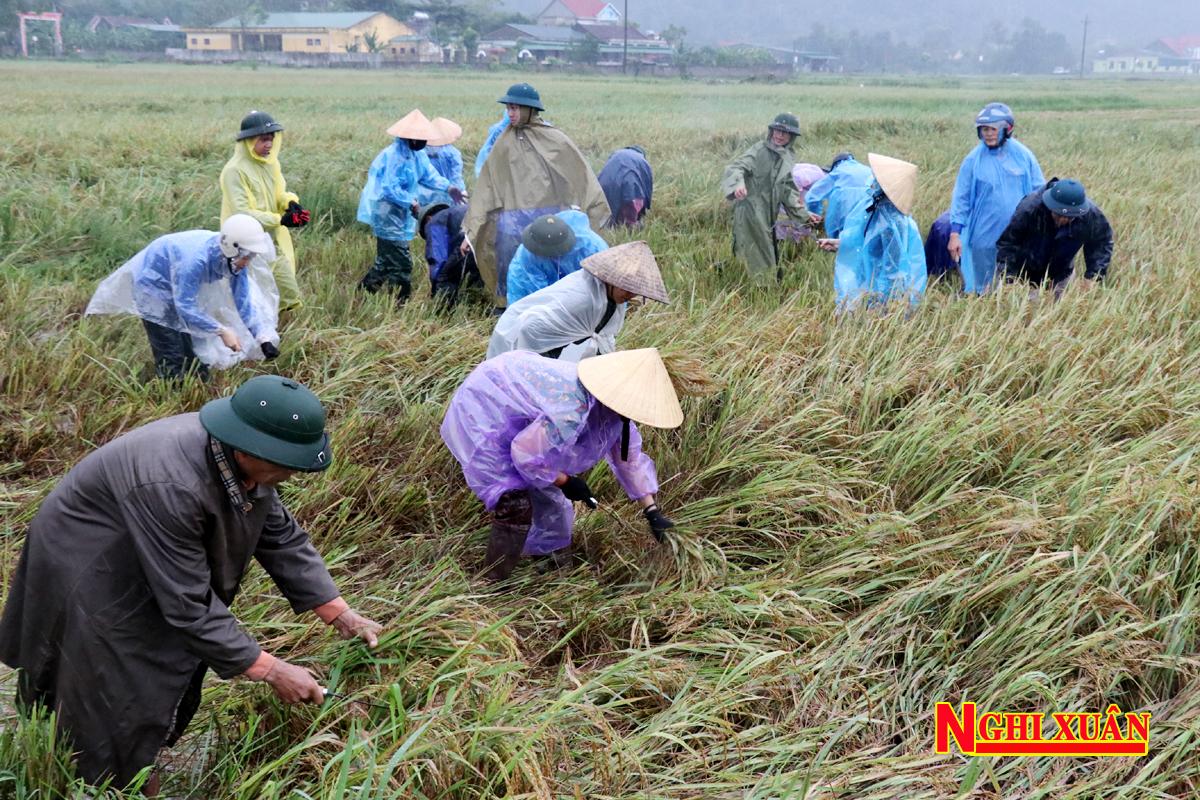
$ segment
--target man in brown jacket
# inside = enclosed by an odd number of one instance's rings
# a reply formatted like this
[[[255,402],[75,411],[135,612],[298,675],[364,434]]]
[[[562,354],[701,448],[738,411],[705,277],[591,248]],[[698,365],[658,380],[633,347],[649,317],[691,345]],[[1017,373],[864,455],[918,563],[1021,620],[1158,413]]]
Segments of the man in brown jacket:
[[[251,557],[264,567],[297,613],[312,611],[345,639],[358,638],[375,647],[380,626],[350,609],[307,536],[280,502],[275,486],[296,473],[327,469],[331,456],[323,406],[306,387],[277,375],[252,377],[231,396],[207,403],[200,412],[165,418],[128,432],[83,458],[50,493],[31,522],[0,624],[0,660],[19,670],[18,699],[24,708],[37,703],[57,712],[57,723],[76,751],[79,774],[91,783],[111,778],[123,786],[154,761],[160,747],[176,742],[196,710],[206,669],[226,679],[238,676],[268,683],[284,702],[323,702],[323,689],[307,670],[264,652],[229,611]],[[157,778],[152,778],[146,789],[157,793]]]

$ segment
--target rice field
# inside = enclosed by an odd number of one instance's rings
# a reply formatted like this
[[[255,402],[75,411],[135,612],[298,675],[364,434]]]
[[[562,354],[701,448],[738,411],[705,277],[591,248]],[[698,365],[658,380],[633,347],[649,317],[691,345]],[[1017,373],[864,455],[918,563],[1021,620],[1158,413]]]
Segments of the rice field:
[[[143,422],[196,408],[254,374],[240,367],[176,391],[146,380],[150,358],[142,328],[129,318],[80,318],[95,283],[160,233],[217,225],[220,171],[243,113],[266,109],[285,125],[282,167],[315,221],[296,236],[301,286],[309,302],[286,327],[276,370],[309,384],[330,408],[335,466],[284,486],[284,501],[308,529],[350,602],[387,626],[378,651],[340,641],[313,618],[297,618],[255,565],[233,610],[266,650],[315,669],[328,687],[352,700],[284,707],[264,684],[211,680],[188,736],[163,758],[164,795],[179,798],[607,798],[769,800],[788,798],[1185,798],[1200,795],[1200,659],[1197,654],[1200,404],[1200,115],[1196,85],[1180,82],[969,80],[833,77],[778,84],[715,84],[495,73],[421,74],[2,61],[0,187],[0,581],[5,591],[28,521],[57,478],[94,447]],[[659,547],[603,466],[587,478],[608,511],[581,512],[576,537],[587,564],[544,577],[523,566],[506,592],[478,579],[488,522],[436,432],[449,395],[483,355],[492,319],[467,303],[447,317],[434,312],[423,277],[403,310],[353,288],[373,257],[374,240],[353,215],[369,159],[389,141],[383,129],[413,107],[460,121],[468,164],[501,110],[494,98],[524,77],[597,169],[617,146],[644,146],[658,179],[645,237],[656,254],[675,302],[632,312],[619,343],[701,358],[721,390],[686,402],[681,429],[643,432],[664,484],[658,500],[679,528]],[[915,215],[923,231],[947,205],[958,164],[974,142],[973,114],[991,99],[1008,102],[1047,175],[1081,178],[1116,229],[1116,252],[1106,286],[1032,304],[1021,289],[967,301],[936,285],[915,315],[834,317],[831,258],[808,245],[788,249],[780,289],[751,291],[729,253],[730,215],[717,190],[721,170],[782,109],[800,115],[799,159],[823,164],[841,149],[894,155],[921,166]],[[1015,712],[1151,712],[1150,754],[1135,758],[993,758],[934,753],[936,702]],[[137,796],[79,784],[46,719],[21,720],[0,703],[0,798]]]

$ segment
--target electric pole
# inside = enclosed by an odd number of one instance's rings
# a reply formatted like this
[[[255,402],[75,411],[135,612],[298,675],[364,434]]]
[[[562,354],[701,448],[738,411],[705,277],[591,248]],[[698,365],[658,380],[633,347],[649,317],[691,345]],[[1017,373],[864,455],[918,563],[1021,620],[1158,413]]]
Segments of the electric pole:
[[[623,15],[624,33],[623,46],[622,69],[624,75],[627,70],[628,40],[628,0],[624,0],[624,11]]]
[[[1079,74],[1081,80],[1084,76],[1084,72],[1087,47],[1087,34],[1089,22],[1089,18],[1086,14],[1083,23],[1083,42],[1081,50],[1081,56]]]

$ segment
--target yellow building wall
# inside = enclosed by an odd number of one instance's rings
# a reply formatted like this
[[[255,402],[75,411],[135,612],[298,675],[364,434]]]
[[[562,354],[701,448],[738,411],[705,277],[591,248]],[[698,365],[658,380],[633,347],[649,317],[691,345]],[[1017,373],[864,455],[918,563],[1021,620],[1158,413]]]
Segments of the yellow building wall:
[[[232,36],[227,33],[218,33],[210,31],[186,31],[186,49],[193,50],[232,50]]]
[[[387,52],[390,40],[399,36],[410,35],[415,32],[402,22],[393,18],[386,14],[379,13],[346,30],[347,39],[343,47],[357,43],[359,52],[367,52],[364,36],[373,31],[379,45]]]
[[[335,52],[334,40],[337,34],[343,32],[326,30],[282,34],[282,52],[324,53]]]

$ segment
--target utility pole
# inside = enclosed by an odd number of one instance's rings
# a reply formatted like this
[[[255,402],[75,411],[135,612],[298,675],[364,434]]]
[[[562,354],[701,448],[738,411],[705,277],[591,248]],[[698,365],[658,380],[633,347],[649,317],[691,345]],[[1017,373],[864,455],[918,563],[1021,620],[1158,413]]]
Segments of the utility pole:
[[[1084,71],[1087,48],[1087,34],[1089,22],[1089,18],[1086,14],[1083,23],[1083,42],[1081,50],[1081,55],[1079,75],[1081,79],[1084,77]]]
[[[623,18],[624,30],[622,66],[622,71],[624,75],[627,70],[628,40],[628,0],[624,0],[624,9]]]

